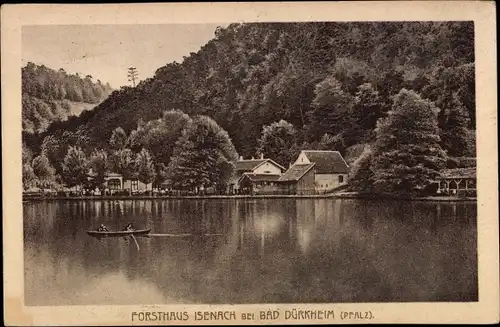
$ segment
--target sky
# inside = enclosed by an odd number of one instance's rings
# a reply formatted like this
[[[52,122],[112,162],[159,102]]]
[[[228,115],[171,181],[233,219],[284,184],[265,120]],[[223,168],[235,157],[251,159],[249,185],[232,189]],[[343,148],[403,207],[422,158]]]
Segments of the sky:
[[[99,78],[103,83],[109,82],[113,88],[117,89],[121,86],[130,84],[127,78],[127,69],[132,66],[137,68],[139,81],[151,77],[157,69],[173,61],[182,62],[184,56],[189,56],[189,52],[196,52],[213,37],[217,26],[224,26],[227,24],[171,24],[169,25],[60,25],[24,26],[22,30],[22,66],[26,65],[30,61],[39,65],[43,64],[48,67],[57,70],[61,68],[72,74],[91,75],[95,81]]]

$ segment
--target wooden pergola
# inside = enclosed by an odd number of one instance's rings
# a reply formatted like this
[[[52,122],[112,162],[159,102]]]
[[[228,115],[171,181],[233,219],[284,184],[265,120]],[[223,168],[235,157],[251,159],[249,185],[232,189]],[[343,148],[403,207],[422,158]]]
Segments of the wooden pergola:
[[[438,186],[437,193],[440,194],[448,194],[457,195],[462,192],[472,191],[476,191],[476,170],[474,166],[470,168],[465,168],[447,169],[442,171],[441,174],[437,179]]]

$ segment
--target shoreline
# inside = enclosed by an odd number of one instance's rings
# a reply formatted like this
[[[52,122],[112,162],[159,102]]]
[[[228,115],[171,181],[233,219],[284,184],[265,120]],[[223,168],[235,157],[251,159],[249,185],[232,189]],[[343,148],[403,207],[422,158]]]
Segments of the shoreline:
[[[284,199],[288,198],[301,199],[349,199],[372,200],[388,200],[411,201],[424,201],[447,202],[461,202],[468,201],[477,202],[477,197],[435,196],[402,198],[381,196],[354,194],[334,193],[332,194],[304,195],[210,195],[188,196],[150,196],[146,195],[130,196],[72,196],[32,196],[27,197],[23,196],[22,202],[35,201],[79,201],[83,200],[88,201],[117,200],[176,200],[189,199],[193,200],[228,199]]]

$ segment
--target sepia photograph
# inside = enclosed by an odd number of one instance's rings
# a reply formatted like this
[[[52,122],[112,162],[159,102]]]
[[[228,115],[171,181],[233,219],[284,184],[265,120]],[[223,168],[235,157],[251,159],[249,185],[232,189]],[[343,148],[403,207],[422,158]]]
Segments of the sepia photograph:
[[[242,323],[371,322],[377,315],[376,309],[337,309],[344,304],[478,304],[481,299],[479,221],[498,226],[497,198],[493,198],[492,217],[480,219],[478,204],[488,191],[478,176],[479,159],[481,120],[488,115],[496,127],[496,101],[487,108],[478,106],[479,55],[477,19],[344,20],[242,20],[228,17],[220,22],[77,23],[25,24],[19,27],[18,108],[18,151],[19,191],[20,261],[17,279],[22,279],[20,306],[26,308],[97,306],[143,306],[126,313],[119,321],[144,324],[198,323]],[[497,173],[482,166],[483,176],[497,184]],[[249,312],[233,309],[230,305],[259,305]],[[492,280],[493,298],[498,306],[498,280]],[[493,254],[498,265],[498,227]],[[496,152],[490,154],[494,169],[498,165]],[[190,304],[206,309],[188,310]]]

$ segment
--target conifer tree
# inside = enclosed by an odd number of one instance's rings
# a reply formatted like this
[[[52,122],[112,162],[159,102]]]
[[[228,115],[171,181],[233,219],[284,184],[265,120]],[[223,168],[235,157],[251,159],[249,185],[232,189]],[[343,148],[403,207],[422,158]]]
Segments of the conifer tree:
[[[429,185],[434,182],[445,162],[445,154],[440,145],[440,139],[437,118],[438,109],[429,101],[421,98],[416,92],[403,89],[394,97],[392,109],[387,117],[378,121],[376,131],[377,135],[373,158],[374,184],[376,190],[385,193],[390,193],[396,195],[418,195]]]
[[[470,121],[467,109],[465,108],[456,94],[454,94],[448,110],[445,123],[441,132],[442,142],[443,147],[447,152],[449,156],[465,156],[470,152],[468,148],[469,131],[468,128]]]

